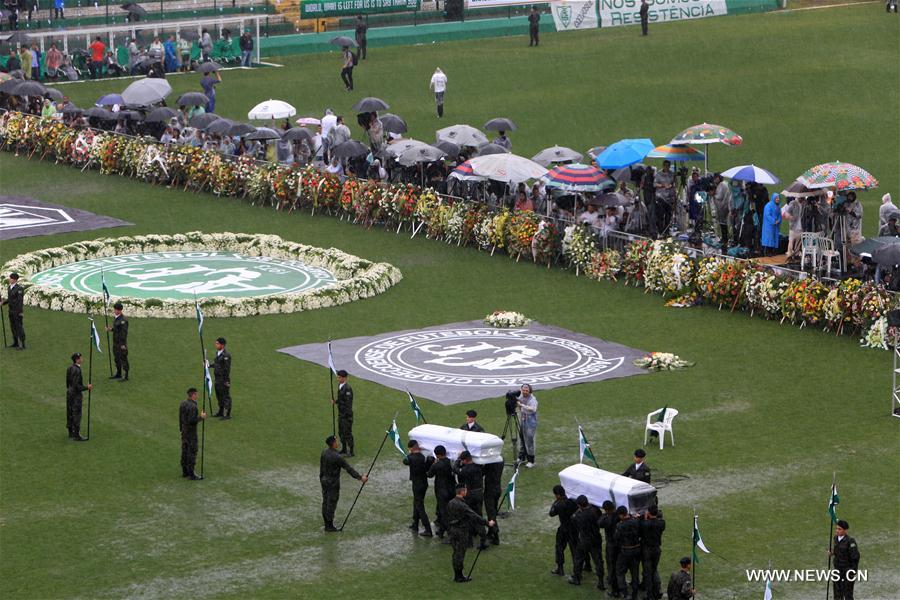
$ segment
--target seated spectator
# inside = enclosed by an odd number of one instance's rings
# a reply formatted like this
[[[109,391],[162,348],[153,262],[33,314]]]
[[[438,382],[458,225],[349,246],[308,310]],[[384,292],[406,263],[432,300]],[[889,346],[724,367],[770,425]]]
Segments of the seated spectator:
[[[5,71],[9,73],[18,70],[22,70],[22,64],[14,48],[9,49],[9,54],[5,69]]]
[[[515,211],[525,211],[534,212],[534,205],[532,200],[528,198],[524,191],[519,191],[514,207]]]
[[[595,204],[592,202],[587,205],[587,210],[579,215],[576,220],[577,223],[585,223],[594,228],[598,228],[601,220],[601,216],[598,212]]]
[[[331,162],[326,169],[327,173],[336,175],[343,180],[344,178],[344,171],[339,159],[336,157],[331,158]]]
[[[112,51],[108,51],[105,60],[107,73],[112,76],[116,77],[121,76],[125,74],[125,70],[118,64],[114,56]]]
[[[44,99],[42,106],[41,113],[41,117],[54,117],[56,113],[56,108],[50,99]]]

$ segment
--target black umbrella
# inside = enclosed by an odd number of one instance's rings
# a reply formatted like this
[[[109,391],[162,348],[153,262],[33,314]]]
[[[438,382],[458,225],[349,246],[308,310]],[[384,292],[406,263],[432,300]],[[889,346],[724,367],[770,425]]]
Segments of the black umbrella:
[[[190,119],[189,126],[199,129],[203,129],[215,121],[220,119],[220,117],[213,113],[205,113],[200,115],[196,115]]]
[[[231,128],[235,125],[235,122],[229,119],[222,118],[218,118],[204,127],[202,129],[208,133],[217,134],[227,134]],[[196,128],[201,128],[198,126],[193,124],[193,118],[190,125]]]
[[[130,110],[120,110],[120,111],[111,113],[115,119],[124,120],[136,121],[143,120],[142,115],[138,112]]]
[[[350,141],[344,142],[331,149],[331,156],[339,158],[354,158],[367,155],[370,151],[369,148],[359,142],[351,139]]]
[[[382,123],[383,130],[388,133],[402,134],[407,132],[407,125],[403,119],[393,114],[385,114],[379,117]]]
[[[30,43],[32,37],[26,33],[22,31],[15,31],[6,39],[6,43],[12,46],[17,45],[21,45]]]
[[[245,139],[250,140],[272,140],[281,139],[281,134],[276,130],[265,127],[259,127],[253,132],[247,135]]]
[[[516,124],[511,120],[507,118],[494,118],[485,123],[483,129],[490,131],[515,131],[517,128]]]
[[[178,99],[176,103],[179,106],[203,106],[208,105],[209,99],[205,94],[198,92],[188,92],[181,95]]]
[[[300,141],[305,140],[311,142],[314,136],[309,131],[302,127],[294,127],[286,131],[282,137],[283,140],[288,141]]]
[[[25,81],[13,78],[0,83],[0,92],[2,92],[11,95],[15,95],[17,87]]]
[[[219,64],[213,61],[209,61],[201,64],[197,66],[195,70],[198,72],[206,74],[218,71],[222,68]]]
[[[24,72],[22,69],[17,69],[12,71],[11,72],[10,70],[9,75],[18,80],[23,80],[25,79]]]
[[[244,136],[254,132],[256,128],[248,124],[242,123],[233,123],[227,132],[228,135],[233,136]]]
[[[44,94],[44,96],[58,102],[63,99],[64,95],[58,90],[53,88],[47,88]]]
[[[380,99],[372,97],[366,97],[356,103],[351,109],[356,113],[376,112],[379,111],[386,110],[390,107],[387,103]]]
[[[885,245],[875,251],[872,255],[873,261],[881,265],[885,265],[889,266],[900,265],[900,243],[895,243],[893,244]],[[898,242],[900,242],[900,238],[896,238]]]
[[[434,147],[441,149],[447,156],[455,158],[459,156],[460,148],[458,145],[452,142],[442,140],[434,144]]]
[[[509,150],[504,147],[497,144],[492,143],[488,143],[479,147],[477,150],[478,152],[478,156],[483,156],[495,154],[509,153]]]
[[[14,94],[18,96],[43,96],[47,91],[46,87],[38,82],[34,81],[23,81],[16,88]]]
[[[150,112],[145,121],[149,123],[156,122],[167,122],[174,118],[180,117],[180,113],[172,108],[166,107],[159,107]]]
[[[80,115],[84,112],[84,110],[70,103],[63,107],[62,111],[61,111],[63,115]]]
[[[630,203],[628,199],[624,195],[614,192],[604,194],[594,199],[590,203],[600,207],[609,207],[624,206]]]
[[[92,107],[84,111],[83,115],[87,117],[97,118],[103,120],[115,120],[116,118],[115,114],[103,108],[99,107]]]
[[[148,14],[144,8],[138,4],[131,3],[127,3],[122,5],[121,4],[121,8],[126,11],[130,14],[140,16],[144,16]]]
[[[431,162],[437,161],[444,157],[445,153],[440,149],[429,145],[423,145],[410,148],[402,153],[396,161],[403,166],[411,166],[415,164]]]
[[[338,36],[330,39],[330,44],[342,47],[357,47],[358,45],[354,39],[344,36]]]

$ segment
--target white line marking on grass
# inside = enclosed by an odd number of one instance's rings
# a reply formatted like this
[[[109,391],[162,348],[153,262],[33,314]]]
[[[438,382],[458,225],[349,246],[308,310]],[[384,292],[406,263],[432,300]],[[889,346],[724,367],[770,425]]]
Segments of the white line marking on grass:
[[[843,7],[852,6],[856,6],[879,3],[884,4],[881,0],[869,0],[871,1],[859,2],[850,2],[838,4],[833,4],[792,9],[785,9],[778,11],[772,11],[765,13],[766,15],[775,14],[781,14],[795,12]]]

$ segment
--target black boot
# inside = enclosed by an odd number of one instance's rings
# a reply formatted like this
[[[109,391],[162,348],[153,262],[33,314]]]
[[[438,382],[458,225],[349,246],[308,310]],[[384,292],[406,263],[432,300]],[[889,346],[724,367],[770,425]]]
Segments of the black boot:
[[[581,585],[581,581],[579,577],[573,575],[568,578],[567,582],[573,585]]]
[[[444,109],[443,104],[438,104],[437,107],[437,113],[439,117],[443,117]]]
[[[472,580],[465,576],[462,569],[454,569],[455,573],[454,582],[467,582]]]
[[[129,372],[126,370],[124,373],[124,378],[123,376],[122,381],[128,381],[129,379]]]
[[[122,372],[118,371],[114,375],[110,377],[111,380],[120,379],[121,379],[121,373]]]
[[[564,572],[563,565],[558,563],[556,569],[552,570],[550,574],[561,576],[565,575],[564,574]]]
[[[325,524],[324,531],[327,532],[335,532],[340,531],[334,526],[333,521],[330,521]]]

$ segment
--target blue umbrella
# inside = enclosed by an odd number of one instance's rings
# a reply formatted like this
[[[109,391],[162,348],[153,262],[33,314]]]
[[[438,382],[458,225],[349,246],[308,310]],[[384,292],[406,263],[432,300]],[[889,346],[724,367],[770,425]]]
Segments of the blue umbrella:
[[[118,94],[107,94],[98,99],[95,105],[101,107],[103,106],[122,105],[125,103],[123,97]]]
[[[645,158],[655,147],[654,143],[648,138],[642,138],[640,139],[623,139],[609,146],[596,157],[595,161],[600,168],[607,169],[619,169],[639,162]]]
[[[760,183],[766,185],[776,184],[780,181],[776,176],[766,170],[751,164],[734,167],[721,173],[722,177],[730,178],[735,180]]]

